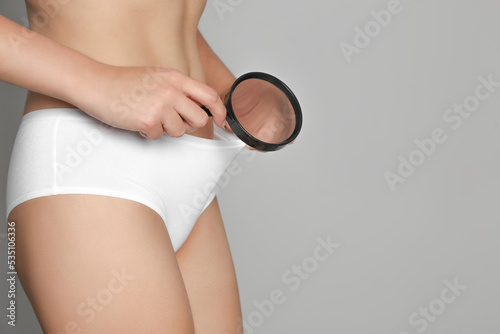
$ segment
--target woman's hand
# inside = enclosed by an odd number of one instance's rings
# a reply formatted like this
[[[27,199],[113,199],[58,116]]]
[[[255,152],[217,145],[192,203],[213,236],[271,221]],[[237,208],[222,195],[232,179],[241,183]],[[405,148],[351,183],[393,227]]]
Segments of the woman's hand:
[[[96,80],[85,85],[91,92],[87,95],[85,91],[77,93],[83,94],[76,105],[92,116],[110,125],[127,130],[138,131],[148,138],[154,140],[159,139],[165,134],[174,137],[179,137],[186,133],[192,132],[207,124],[209,117],[200,105],[206,106],[211,112],[216,125],[222,128],[225,124],[226,110],[216,90],[176,70],[164,68],[140,67],[121,67],[105,65],[103,70],[96,74]]]
[[[151,139],[160,139],[164,133],[170,136],[178,137],[202,127],[207,123],[209,118],[199,105],[204,105],[211,111],[215,124],[221,127],[225,124],[226,110],[216,90],[175,70],[163,68],[139,67],[121,67],[104,64],[33,31],[29,31],[22,26],[0,15],[0,80],[22,87],[28,90],[59,99],[77,107],[94,117],[115,127],[141,132]]]

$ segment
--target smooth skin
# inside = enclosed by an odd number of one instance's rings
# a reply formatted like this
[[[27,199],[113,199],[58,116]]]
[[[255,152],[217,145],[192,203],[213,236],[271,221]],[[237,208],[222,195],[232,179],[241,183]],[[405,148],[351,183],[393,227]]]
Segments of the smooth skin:
[[[36,198],[18,205],[11,213],[8,220],[16,223],[16,267],[19,278],[45,333],[118,333],[239,334],[243,333],[240,302],[234,266],[218,204],[216,198],[201,215],[183,246],[175,254],[165,224],[155,211],[139,203],[115,197],[76,194]],[[224,126],[225,110],[220,97],[228,90],[235,78],[212,51],[197,29],[198,22],[206,3],[202,0],[162,0],[121,1],[81,0],[65,1],[29,0],[27,6],[32,32],[0,15],[0,80],[14,84],[29,90],[24,112],[48,108],[78,107],[93,117],[114,126],[132,131],[139,131],[152,140],[167,136],[193,135],[210,139],[213,132],[213,124],[199,105],[205,105],[211,110],[216,126]],[[38,19],[43,12],[53,14],[44,25]],[[134,94],[140,87],[146,87],[139,96]]]

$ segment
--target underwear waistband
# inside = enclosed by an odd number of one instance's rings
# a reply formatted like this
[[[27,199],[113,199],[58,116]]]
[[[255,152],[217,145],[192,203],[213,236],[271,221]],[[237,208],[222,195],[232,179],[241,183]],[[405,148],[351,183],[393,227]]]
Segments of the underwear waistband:
[[[187,134],[180,137],[169,137],[165,134],[164,138],[183,144],[198,146],[205,148],[211,148],[216,143],[216,148],[227,148],[242,147],[246,145],[235,135],[227,130],[214,125],[214,139],[203,138]],[[39,120],[56,119],[68,119],[83,122],[100,123],[105,124],[77,108],[48,108],[35,110],[23,115],[21,123],[28,123]]]

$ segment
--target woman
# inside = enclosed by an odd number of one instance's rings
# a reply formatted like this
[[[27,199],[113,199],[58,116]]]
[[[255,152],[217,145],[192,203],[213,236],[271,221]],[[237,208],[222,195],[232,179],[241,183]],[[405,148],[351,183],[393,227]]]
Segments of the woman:
[[[218,178],[243,146],[225,131],[225,110],[221,98],[236,79],[211,50],[197,29],[206,0],[133,0],[129,1],[65,0],[27,0],[30,31],[0,15],[0,80],[28,89],[24,113],[11,160],[7,189],[8,221],[16,223],[16,268],[20,280],[45,333],[242,333],[242,319],[236,276],[214,188]],[[212,123],[200,106],[205,105],[213,115]]]

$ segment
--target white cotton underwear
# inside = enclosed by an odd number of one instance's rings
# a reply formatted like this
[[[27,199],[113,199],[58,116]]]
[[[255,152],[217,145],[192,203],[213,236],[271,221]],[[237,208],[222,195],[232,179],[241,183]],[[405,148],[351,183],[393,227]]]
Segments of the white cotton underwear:
[[[18,205],[34,198],[64,194],[90,194],[117,197],[135,201],[148,206],[160,215],[168,230],[174,250],[178,250],[186,240],[199,216],[214,198],[218,181],[246,145],[229,131],[214,126],[214,140],[187,135],[177,138],[166,136],[154,141],[142,137],[139,133],[115,128],[98,121],[79,109],[59,108],[38,110],[24,115],[16,138],[10,162],[7,186],[7,216]]]

